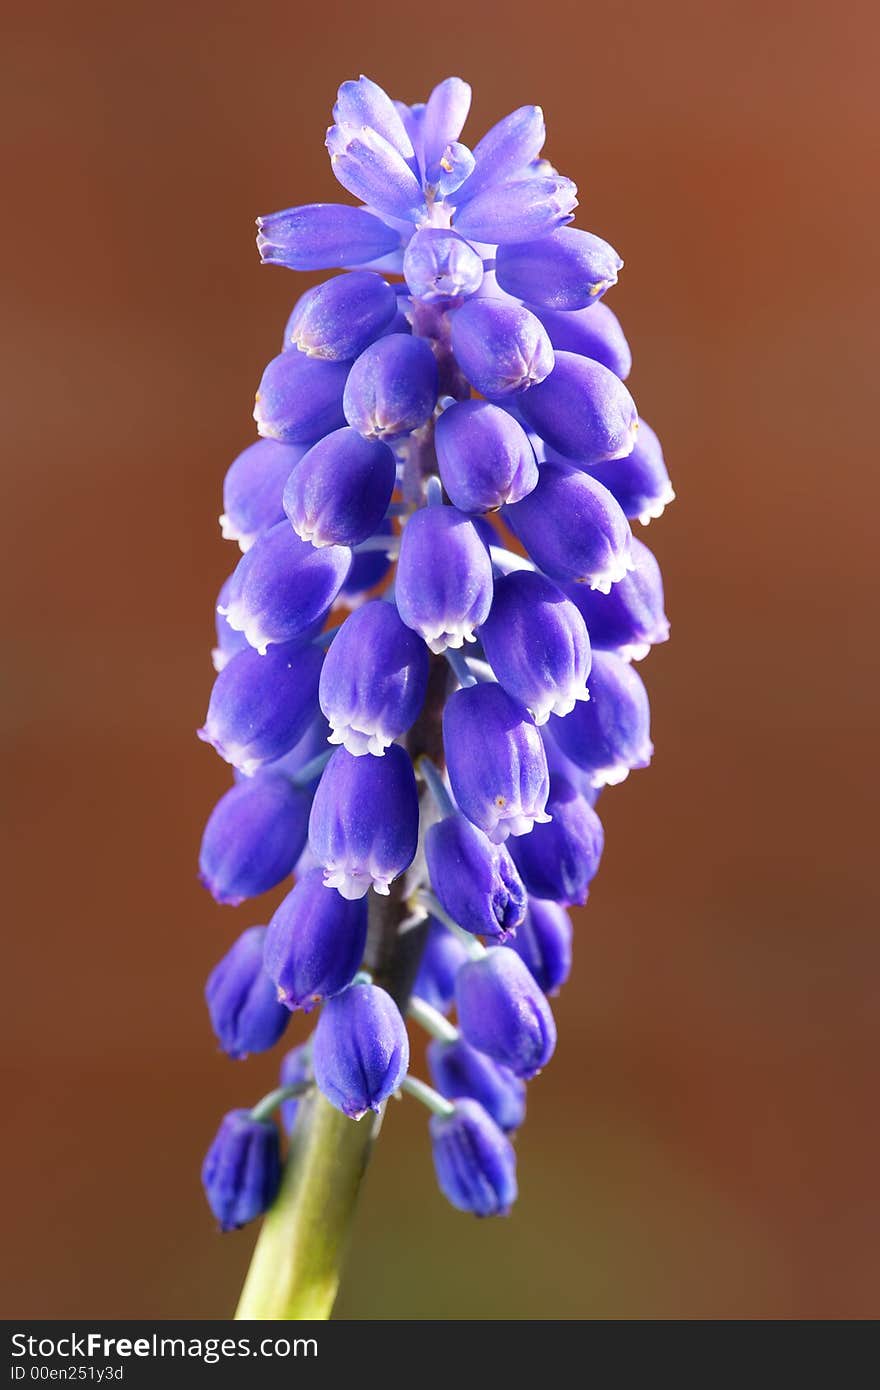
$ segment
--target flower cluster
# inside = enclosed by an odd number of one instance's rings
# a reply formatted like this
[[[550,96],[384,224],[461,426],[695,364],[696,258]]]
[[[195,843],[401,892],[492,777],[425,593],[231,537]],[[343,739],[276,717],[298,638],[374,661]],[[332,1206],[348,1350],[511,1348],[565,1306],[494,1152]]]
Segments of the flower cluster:
[[[220,527],[244,552],[217,599],[216,679],[201,736],[234,768],[234,783],[210,814],[201,848],[201,878],[219,903],[239,903],[296,877],[269,924],[246,930],[210,976],[206,995],[216,1037],[232,1058],[272,1047],[294,1011],[321,1008],[311,1040],[286,1057],[276,1098],[288,1126],[309,1086],[355,1120],[403,1088],[428,1104],[437,1181],[454,1206],[482,1215],[506,1213],[517,1195],[512,1134],[524,1119],[526,1082],[549,1062],[557,1037],[549,1002],[570,973],[572,929],[567,907],[585,902],[604,847],[596,796],[651,760],[648,697],[634,663],[668,635],[658,563],[630,526],[658,516],[673,496],[659,443],[625,386],[632,359],[619,322],[603,300],[623,264],[612,246],[571,225],[577,189],[543,158],[543,112],[527,105],[501,120],[471,149],[460,141],[471,90],[457,77],[441,82],[424,105],[404,106],[364,77],[341,86],[327,140],[334,175],[359,205],[309,204],[259,219],[262,261],[302,271],[342,270],[300,296],[258,388],[254,415],[259,436],[229,468]],[[271,1205],[280,1178],[279,1138],[266,1103],[227,1114],[206,1160],[203,1181],[222,1227],[238,1226]],[[396,1001],[367,968],[368,913],[385,899],[399,906],[395,931],[429,921],[412,999]],[[429,1032],[431,1086],[408,1075],[410,1042],[400,1005]],[[442,757],[413,756],[408,731],[429,714],[442,721]],[[436,709],[425,707],[439,668],[446,673]]]

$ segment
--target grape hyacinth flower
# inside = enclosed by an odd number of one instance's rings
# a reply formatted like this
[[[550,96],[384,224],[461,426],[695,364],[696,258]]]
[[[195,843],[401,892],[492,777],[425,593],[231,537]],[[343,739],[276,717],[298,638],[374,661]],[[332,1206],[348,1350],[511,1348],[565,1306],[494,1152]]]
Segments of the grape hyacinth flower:
[[[278,1090],[225,1118],[202,1171],[207,1197],[224,1230],[274,1208],[260,1238],[238,1315],[249,1318],[327,1316],[338,1277],[335,1260],[384,1104],[400,1091],[427,1106],[438,1186],[454,1207],[482,1216],[505,1214],[517,1196],[515,1157],[507,1135],[524,1122],[526,1084],[551,1061],[557,1029],[548,1001],[570,975],[573,929],[567,906],[585,903],[604,848],[595,797],[652,758],[647,691],[632,664],[668,636],[659,564],[631,529],[658,516],[674,496],[657,436],[639,417],[627,385],[633,360],[622,326],[607,303],[624,262],[606,240],[572,225],[578,190],[545,159],[542,109],[523,105],[474,142],[462,140],[472,92],[453,76],[410,107],[364,76],[340,86],[325,144],[344,200],[302,205],[259,218],[258,248],[264,264],[327,274],[298,298],[259,384],[254,412],[258,437],[230,465],[223,488],[222,532],[242,553],[218,596],[214,688],[200,737],[234,768],[236,780],[210,813],[200,855],[200,877],[218,902],[236,905],[296,876],[256,926],[243,931],[211,974],[207,994],[213,1029],[231,1057],[267,1049],[314,1009],[314,1031],[282,1059]],[[409,1024],[426,1030],[432,1086],[410,1073]],[[282,1188],[276,1110],[294,1132]]]

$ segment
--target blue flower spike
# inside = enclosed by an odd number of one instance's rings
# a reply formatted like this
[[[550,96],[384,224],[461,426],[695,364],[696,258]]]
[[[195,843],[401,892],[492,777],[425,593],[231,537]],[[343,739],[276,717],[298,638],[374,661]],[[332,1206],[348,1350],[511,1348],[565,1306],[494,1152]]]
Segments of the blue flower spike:
[[[282,1057],[278,1091],[224,1118],[202,1170],[207,1199],[224,1231],[258,1218],[274,1202],[282,1176],[278,1129],[309,1128],[312,1087],[344,1116],[359,1120],[401,1092],[426,1106],[438,1187],[454,1208],[480,1216],[505,1215],[517,1198],[516,1160],[509,1137],[525,1120],[526,1084],[549,1063],[558,1040],[549,1002],[572,972],[572,907],[586,905],[605,845],[596,797],[651,761],[650,706],[638,663],[670,633],[659,562],[637,533],[675,498],[660,443],[628,390],[633,353],[610,301],[624,260],[605,238],[573,224],[578,188],[546,159],[542,108],[524,104],[475,137],[466,130],[472,89],[454,75],[409,106],[363,75],[340,85],[325,142],[341,200],[290,207],[259,218],[257,243],[262,263],[318,274],[297,299],[260,379],[254,410],[258,438],[235,458],[224,477],[221,534],[236,547],[216,607],[215,681],[200,736],[232,767],[235,780],[208,817],[198,862],[202,881],[219,904],[237,904],[288,883],[256,925],[242,932],[211,971],[205,997],[219,1046],[233,1059],[273,1048],[294,1011],[316,1015],[313,1036]],[[410,1073],[409,1023],[427,1031],[430,1085]]]

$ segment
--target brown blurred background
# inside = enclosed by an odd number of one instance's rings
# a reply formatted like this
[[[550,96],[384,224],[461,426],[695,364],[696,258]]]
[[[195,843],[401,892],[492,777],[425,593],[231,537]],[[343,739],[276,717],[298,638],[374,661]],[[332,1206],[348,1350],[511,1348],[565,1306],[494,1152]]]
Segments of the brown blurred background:
[[[870,4],[737,0],[640,4],[307,5],[88,1],[37,4],[9,13],[0,92],[4,162],[4,640],[5,1002],[2,1014],[5,1316],[228,1316],[254,1237],[216,1235],[197,1182],[201,1155],[221,1112],[268,1089],[277,1057],[234,1064],[217,1055],[201,999],[204,975],[240,928],[267,917],[272,905],[216,908],[194,878],[200,827],[227,774],[193,733],[207,706],[213,596],[236,556],[216,530],[222,473],[251,435],[252,391],[305,279],[257,266],[252,218],[282,206],[337,196],[322,141],[337,83],[363,70],[409,101],[451,72],[469,79],[477,95],[466,139],[524,101],[545,105],[551,159],[581,185],[580,223],[611,239],[628,263],[613,300],[636,352],[633,392],[662,437],[679,499],[646,536],[663,561],[674,640],[643,667],[654,702],[655,765],[603,799],[608,851],[589,908],[579,917],[575,977],[557,1004],[562,1042],[554,1064],[533,1087],[520,1149],[521,1202],[509,1222],[478,1223],[450,1211],[435,1190],[421,1111],[393,1106],[367,1183],[338,1310],[345,1317],[867,1316],[879,1314],[876,779],[878,475],[869,460],[878,298],[867,272],[876,241],[877,9]]]

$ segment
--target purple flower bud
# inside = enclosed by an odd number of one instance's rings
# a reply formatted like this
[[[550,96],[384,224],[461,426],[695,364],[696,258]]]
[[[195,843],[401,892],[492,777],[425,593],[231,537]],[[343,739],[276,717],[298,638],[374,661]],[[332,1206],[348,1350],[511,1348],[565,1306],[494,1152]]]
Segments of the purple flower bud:
[[[306,793],[296,789],[288,779],[278,774],[264,773],[236,784],[220,798],[209,817],[202,840],[199,861],[200,879],[218,902],[235,905],[271,889],[292,871],[306,841],[310,799]]]
[[[448,647],[458,648],[474,639],[474,629],[485,621],[492,602],[492,568],[488,551],[476,528],[463,513],[450,506],[431,506],[417,511],[408,519],[402,534],[395,589],[398,610],[404,623],[422,636],[433,653],[440,653]]]
[[[658,562],[647,546],[633,537],[631,552],[634,567],[607,595],[592,591],[581,585],[570,586],[568,593],[583,615],[596,648],[615,650],[627,660],[640,660],[649,653],[651,646],[667,641],[670,626],[665,614],[662,578]]]
[[[275,912],[267,929],[263,959],[266,973],[277,988],[277,997],[288,1010],[302,1009],[307,1012],[324,1000],[348,988],[361,965],[367,938],[367,900],[348,901],[333,889],[325,888],[321,868],[315,868],[303,875]]]
[[[338,600],[352,608],[364,601],[365,594],[384,579],[393,563],[388,553],[378,550],[368,550],[354,554],[350,571],[340,591]],[[394,532],[390,519],[385,519],[376,529],[375,534],[382,536],[392,536]]]
[[[625,458],[606,462],[593,468],[590,474],[606,487],[618,501],[628,518],[637,519],[644,525],[661,516],[666,507],[675,497],[658,437],[645,421],[641,419],[635,449]]]
[[[524,1082],[508,1069],[497,1064],[462,1039],[452,1042],[433,1040],[427,1048],[427,1060],[434,1086],[446,1098],[452,1100],[468,1098],[478,1102],[505,1134],[518,1129],[524,1121],[526,1105],[526,1088]]]
[[[547,378],[523,397],[520,408],[529,425],[553,449],[567,458],[590,467],[610,459],[625,457],[634,447],[638,425],[636,409],[630,394],[619,378],[598,362],[569,352],[556,352],[555,367]]]
[[[517,1196],[515,1152],[510,1142],[481,1105],[470,1099],[458,1100],[451,1117],[432,1116],[429,1125],[436,1176],[442,1193],[456,1209],[482,1217],[507,1215]]]
[[[271,439],[260,439],[240,453],[226,473],[223,490],[224,514],[219,518],[223,538],[238,541],[241,550],[246,552],[260,535],[283,519],[282,494],[288,478],[304,452],[303,447],[283,444]]]
[[[531,834],[516,841],[512,847],[513,858],[529,894],[567,904],[585,903],[589,886],[598,869],[604,844],[604,832],[598,815],[566,780],[553,777],[547,806],[550,822],[535,827]]]
[[[573,928],[568,912],[555,902],[530,896],[526,917],[517,934],[506,943],[522,960],[544,993],[548,995],[555,995],[566,981],[571,970]]]
[[[430,827],[425,838],[425,852],[429,874],[436,895],[447,914],[464,929],[478,935],[503,938],[521,922],[525,912],[526,894],[510,855],[504,845],[494,844],[461,813],[445,817]]]
[[[393,604],[373,599],[350,616],[332,642],[323,664],[319,695],[321,707],[331,726],[330,743],[342,744],[352,755],[383,755],[387,747],[411,727],[423,705],[427,685],[429,661],[427,650],[421,639],[402,622]]]
[[[390,448],[379,439],[366,439],[354,429],[346,426],[328,435],[310,448],[290,477],[284,492],[284,510],[297,535],[317,547],[339,545],[354,546],[371,536],[384,518],[395,486],[396,464]]]
[[[550,1060],[556,1045],[556,1029],[552,1014],[542,992],[526,966],[515,952],[504,948],[491,949],[480,959],[467,961],[456,977],[456,1005],[461,1032],[469,1043],[524,1079],[534,1076]]]
[[[405,871],[415,856],[418,838],[419,807],[415,778],[409,757],[399,745],[392,745],[382,757],[355,757],[343,748],[338,748],[325,769],[315,795],[309,823],[309,846],[324,870],[324,883],[351,900],[362,897],[371,886],[379,894],[388,895],[390,883]]]
[[[346,423],[343,407],[343,393],[349,369],[347,363],[322,361],[299,352],[287,351],[272,359],[266,368],[257,391],[254,416],[259,435],[289,444],[310,444]]]
[[[577,700],[588,700],[586,684],[590,669],[591,653],[587,627],[577,608],[552,581],[540,574],[521,569],[496,580],[491,612],[479,632],[487,659],[499,683],[529,710],[537,724],[545,724],[551,714],[568,715]]]
[[[320,1015],[314,1038],[313,1064],[316,1083],[328,1101],[352,1119],[359,1119],[369,1110],[378,1111],[381,1105],[398,1087],[406,1074],[409,1063],[409,1043],[405,1025],[396,1004],[386,991],[372,984],[358,982],[327,1002]]]
[[[364,208],[324,203],[318,203],[288,209],[258,219],[259,234],[257,244],[262,261],[298,270],[319,270],[328,268],[363,265],[393,252],[400,244],[400,233]]]
[[[533,310],[542,322],[556,350],[569,352],[598,361],[622,380],[628,378],[632,365],[632,354],[619,321],[611,309],[605,303],[594,303],[589,309],[571,312],[540,308]]]
[[[215,680],[204,725],[198,732],[199,738],[213,746],[222,758],[249,776],[265,765],[283,757],[303,735],[317,712],[318,685],[323,659],[323,653],[313,645],[285,644],[271,647],[264,657],[249,647],[234,656]]]
[[[428,182],[437,183],[441,174],[440,164],[448,146],[457,142],[470,108],[471,100],[471,87],[459,78],[453,77],[445,80],[434,88],[425,107],[422,134],[424,165]]]
[[[278,1001],[275,988],[263,968],[263,943],[267,928],[256,926],[245,930],[211,973],[207,982],[205,996],[213,1029],[224,1051],[232,1058],[239,1059],[270,1049],[282,1035],[289,1020],[289,1013]]]
[[[387,328],[398,312],[397,295],[382,277],[370,271],[354,271],[339,276],[309,290],[300,299],[292,312],[285,331],[285,345],[295,347],[310,357],[339,362],[352,361]]]
[[[468,958],[468,952],[461,940],[432,918],[429,923],[428,935],[413,988],[413,994],[444,1014],[448,1013],[453,1002],[455,977],[458,970]]]
[[[563,463],[547,462],[540,466],[537,486],[527,497],[505,511],[505,518],[534,561],[550,578],[563,583],[575,581],[606,592],[631,569],[631,534],[629,524],[619,505],[608,491],[590,475]]]
[[[279,1073],[279,1086],[283,1087],[310,1084],[314,1081],[311,1059],[311,1044],[307,1042],[294,1048],[286,1054],[282,1061]],[[280,1108],[280,1115],[283,1128],[289,1134],[293,1129],[300,1103],[299,1098],[292,1098],[283,1102]]]
[[[540,729],[545,748],[551,779],[558,775],[567,782],[594,808],[602,790],[593,786],[590,774],[571,761],[562,751],[551,732],[551,727],[548,723]]]
[[[456,691],[448,701],[443,714],[443,736],[449,777],[455,799],[464,814],[497,845],[512,835],[526,835],[534,824],[549,820],[545,810],[550,783],[541,735],[524,708],[495,683],[487,683]]]
[[[425,228],[416,232],[408,244],[404,257],[403,269],[409,291],[416,297],[428,303],[444,303],[473,294],[479,287],[483,277],[483,265],[481,256],[461,237],[449,230]]]
[[[474,148],[475,170],[459,192],[457,202],[461,204],[486,187],[508,181],[512,175],[521,172],[535,160],[543,146],[546,136],[543,112],[539,106],[522,106],[494,125]]]
[[[268,1210],[277,1194],[281,1178],[281,1170],[278,1129],[274,1123],[253,1120],[249,1110],[239,1109],[226,1113],[204,1160],[201,1177],[209,1205],[223,1232],[241,1227]]]
[[[442,197],[448,198],[458,190],[474,170],[475,164],[474,156],[467,146],[459,142],[450,142],[445,148],[439,161],[433,168],[431,181]]]
[[[453,351],[460,367],[474,388],[483,395],[499,398],[526,391],[544,380],[554,370],[554,354],[550,340],[540,321],[524,307],[501,300],[471,299],[451,315]]]
[[[230,575],[225,581],[218,596],[215,614],[216,646],[212,651],[212,663],[216,672],[221,672],[233,657],[240,651],[248,649],[249,645],[243,633],[231,628],[224,614],[228,607],[232,597],[234,575]]]
[[[333,111],[334,121],[357,129],[368,127],[375,131],[393,146],[407,160],[412,160],[414,151],[410,137],[393,101],[380,86],[365,76],[361,76],[357,81],[347,81],[339,87]]]
[[[467,400],[452,405],[439,416],[435,428],[435,445],[442,482],[453,504],[465,512],[480,513],[498,509],[504,504],[517,502],[534,488],[538,480],[538,470],[533,449],[523,429],[507,411],[484,400]]]
[[[648,766],[653,752],[649,729],[650,712],[647,694],[643,683],[631,664],[613,653],[597,651],[594,655],[590,681],[590,700],[562,720],[553,720],[552,733],[564,753],[590,775],[594,786],[615,785],[624,780],[630,770]]]
[[[374,129],[364,126],[335,125],[328,131],[326,142],[334,175],[344,188],[380,213],[394,218],[415,221],[423,212],[425,204],[422,189],[410,166],[397,148]]]
[[[224,615],[235,630],[243,631],[250,645],[263,655],[271,644],[286,643],[302,635],[325,617],[348,574],[351,564],[351,550],[341,546],[327,546],[317,549],[295,535],[288,522],[284,521],[267,531],[241,559],[233,577],[232,590]]]
[[[438,390],[437,364],[428,342],[423,338],[398,334],[391,334],[377,340],[361,354],[351,368],[345,387],[343,402],[345,419],[368,439],[394,440],[420,427],[429,419],[436,405]]]
[[[298,780],[303,769],[323,752],[327,751],[327,745],[330,729],[322,714],[318,713],[295,745],[282,757],[266,765],[264,772],[269,773],[280,773],[289,778],[296,780],[298,784],[313,792],[320,778],[320,771],[314,774],[308,784],[301,784]]]
[[[577,187],[572,180],[555,175],[528,177],[516,182],[490,187],[476,194],[457,210],[454,219],[455,230],[470,240],[486,243],[516,243],[542,239],[573,217],[573,210],[578,206]]]
[[[499,246],[496,264],[497,283],[508,293],[518,298],[550,309],[566,311],[581,310],[595,303],[617,280],[617,273],[624,263],[614,249],[600,238],[586,231],[562,226],[545,238]]]

